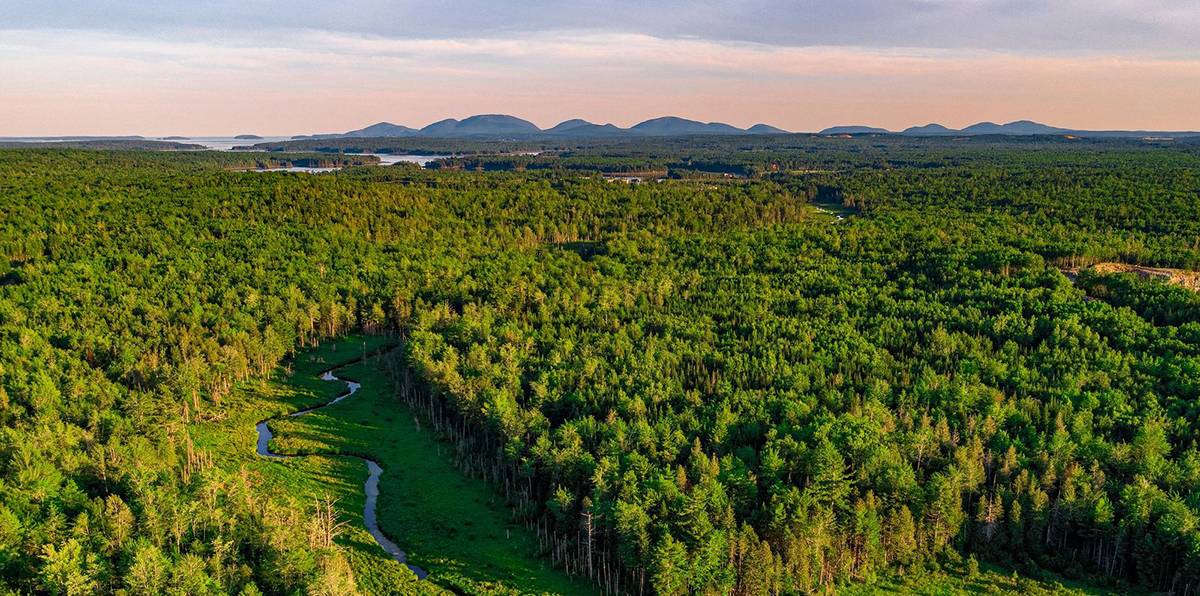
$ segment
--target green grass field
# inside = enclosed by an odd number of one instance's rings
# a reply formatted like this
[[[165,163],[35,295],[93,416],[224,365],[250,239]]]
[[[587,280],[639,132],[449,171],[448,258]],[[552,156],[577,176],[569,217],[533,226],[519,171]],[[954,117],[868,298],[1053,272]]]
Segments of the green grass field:
[[[245,395],[226,406],[222,419],[194,425],[196,445],[211,450],[220,464],[247,470],[254,480],[294,499],[299,507],[328,495],[336,499],[343,519],[349,523],[339,541],[346,546],[358,586],[367,593],[440,593],[446,589],[466,593],[542,593],[587,594],[595,591],[588,583],[568,577],[538,556],[535,538],[523,525],[513,523],[506,505],[485,482],[464,476],[453,466],[449,449],[416,422],[413,413],[393,397],[391,382],[373,357],[338,370],[337,375],[362,382],[362,388],[353,396],[329,408],[300,417],[272,420],[272,450],[278,453],[351,453],[375,459],[385,470],[380,480],[379,525],[407,554],[410,562],[430,572],[429,581],[420,582],[404,567],[387,556],[364,529],[362,519],[366,468],[360,459],[330,455],[270,461],[255,455],[255,422],[329,401],[345,389],[344,383],[321,381],[320,372],[387,347],[388,340],[375,337],[350,337],[303,352],[272,379],[242,388]]]

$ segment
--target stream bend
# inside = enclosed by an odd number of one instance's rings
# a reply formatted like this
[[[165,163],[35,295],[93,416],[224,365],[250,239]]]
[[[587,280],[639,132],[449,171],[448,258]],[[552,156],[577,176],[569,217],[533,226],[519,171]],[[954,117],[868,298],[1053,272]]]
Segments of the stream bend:
[[[327,456],[333,455],[358,459],[366,464],[368,471],[368,477],[364,484],[365,501],[363,515],[365,527],[380,547],[396,561],[405,565],[420,579],[424,580],[428,573],[420,568],[407,562],[406,553],[387,537],[378,526],[376,513],[379,494],[379,479],[384,469],[376,462],[370,459],[352,455],[340,454],[319,454]],[[345,382],[347,389],[329,402],[285,415],[289,417],[298,417],[333,405],[353,395],[361,388],[361,384],[350,380],[340,379],[333,374],[334,368],[321,373],[321,380]],[[289,455],[280,454],[270,451],[269,444],[273,436],[268,424],[270,419],[257,422],[257,454],[266,458],[283,459],[308,456],[303,454]]]

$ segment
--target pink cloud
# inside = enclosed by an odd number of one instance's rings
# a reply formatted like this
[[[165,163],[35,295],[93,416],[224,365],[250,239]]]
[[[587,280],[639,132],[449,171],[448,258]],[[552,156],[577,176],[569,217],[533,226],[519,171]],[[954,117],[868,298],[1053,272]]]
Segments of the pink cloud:
[[[764,121],[795,130],[814,130],[838,123],[860,123],[899,128],[936,120],[955,127],[979,120],[1037,119],[1070,127],[1200,129],[1200,60],[1146,55],[1044,55],[903,48],[795,47],[565,31],[496,39],[416,40],[344,35],[319,31],[265,32],[257,39],[228,40],[205,30],[168,39],[64,31],[5,31],[0,40],[0,74],[5,80],[5,101],[0,104],[0,135],[73,134],[193,134],[243,132],[282,134],[349,130],[380,119],[420,126],[438,118],[484,112],[509,112],[548,126],[572,116],[626,125],[664,113],[744,125]]]

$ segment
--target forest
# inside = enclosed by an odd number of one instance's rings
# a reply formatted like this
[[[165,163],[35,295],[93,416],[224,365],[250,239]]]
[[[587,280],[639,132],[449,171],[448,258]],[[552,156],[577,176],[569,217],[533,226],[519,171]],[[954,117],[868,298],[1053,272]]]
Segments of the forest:
[[[1200,588],[1200,298],[1187,287],[1088,267],[1109,262],[1193,270],[1200,268],[1200,145],[1111,141],[795,137],[613,142],[514,156],[469,143],[435,167],[383,166],[304,145],[319,154],[0,149],[0,588],[14,593],[257,594],[597,592],[619,594],[780,594],[931,589],[934,581],[955,581],[952,591],[1194,593]],[[532,584],[415,548],[381,508],[382,528],[431,574],[421,581],[381,553],[357,551],[349,524],[362,505],[302,498],[344,472],[233,457],[254,423],[314,403],[327,388],[280,381],[343,360],[361,336],[379,349],[358,374],[375,408],[320,422],[340,432],[399,436],[447,461],[480,495],[491,494],[513,527],[504,534],[554,571]],[[600,174],[652,168],[672,172],[660,182],[617,184]],[[323,174],[239,171],[297,163],[342,164],[347,168]],[[281,424],[280,445],[338,439]],[[415,427],[437,435],[423,444],[408,436]]]

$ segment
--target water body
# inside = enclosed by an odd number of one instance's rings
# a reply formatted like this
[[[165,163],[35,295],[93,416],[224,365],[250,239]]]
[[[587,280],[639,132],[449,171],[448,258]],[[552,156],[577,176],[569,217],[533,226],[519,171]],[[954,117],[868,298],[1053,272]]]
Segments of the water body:
[[[176,142],[203,146],[206,150],[233,151],[235,147],[248,147],[258,143],[289,141],[292,137],[278,136],[270,136],[257,139],[237,139],[232,136],[219,136],[185,137],[146,137],[142,140]],[[349,155],[368,155],[380,158],[379,165],[392,165],[405,162],[417,164],[422,167],[435,160],[454,157],[450,155],[409,155],[385,153],[345,153]],[[78,140],[74,137],[21,137],[4,140],[37,143],[62,142]],[[278,171],[320,173],[338,170],[342,168],[290,167],[255,171]],[[102,140],[106,137],[95,137],[94,140]]]
[[[449,155],[407,155],[383,153],[364,153],[360,154],[349,154],[352,155],[370,155],[380,158],[380,165],[391,165],[404,162],[415,163],[423,167],[435,160],[453,157]]]
[[[198,144],[212,150],[231,151],[236,147],[246,147],[260,143],[290,141],[291,137],[280,137],[276,136],[257,139],[236,139],[232,137],[190,137],[185,140],[179,139],[174,139],[176,142]],[[384,153],[345,153],[349,155],[368,155],[380,158],[379,165],[391,165],[403,162],[415,163],[423,167],[434,160],[450,157],[449,155],[407,155]],[[339,168],[282,168],[271,171],[287,171],[318,172],[332,171]],[[161,137],[156,137],[150,140],[169,140]]]
[[[415,163],[423,168],[429,163],[435,160],[450,157],[443,155],[404,155],[377,153],[347,153],[344,155],[355,155],[374,156],[380,159],[378,166],[387,166],[399,163]],[[342,169],[341,167],[312,167],[292,166],[294,167],[263,169],[253,170],[259,172],[294,172],[321,173],[335,171]]]
[[[148,140],[162,140],[201,145],[208,149],[230,151],[235,147],[246,146],[250,146],[258,143],[288,141],[291,137],[281,136],[265,136],[260,139],[237,139],[231,136],[204,136],[202,137],[188,137],[183,139],[175,138],[153,137],[148,137]]]
[[[425,579],[428,575],[426,571],[407,562],[406,553],[387,537],[378,526],[376,511],[379,494],[379,479],[384,470],[373,460],[355,456],[345,455],[362,461],[367,465],[368,477],[364,484],[365,501],[363,515],[365,527],[382,549],[396,561],[407,566],[419,579]],[[340,379],[330,369],[319,376],[322,380],[334,382],[345,382],[347,389],[329,402],[289,414],[288,417],[299,417],[331,406],[352,396],[361,388],[361,384],[353,381]],[[306,456],[304,454],[284,455],[270,451],[269,444],[273,436],[268,424],[269,420],[263,420],[256,425],[257,435],[256,451],[258,455],[273,459],[283,459]]]
[[[330,172],[338,170],[342,168],[334,167],[314,167],[292,166],[290,167],[268,168],[248,170],[248,171],[261,172],[295,172],[318,173]]]
[[[206,149],[225,151],[231,151],[236,147],[247,147],[260,143],[290,141],[291,137],[272,136],[259,139],[236,139],[232,137],[190,137],[185,140],[173,139],[177,142],[203,145]],[[391,165],[403,162],[415,163],[423,167],[434,160],[452,157],[448,155],[406,155],[386,153],[346,153],[346,155],[368,155],[380,158],[379,165]],[[288,168],[284,171],[300,171],[311,172],[330,171],[337,168]],[[168,140],[160,136],[149,140]]]

